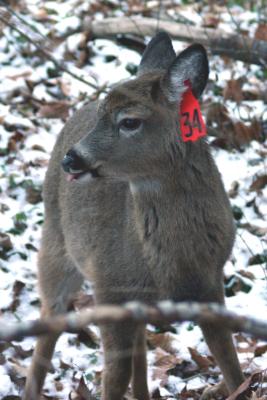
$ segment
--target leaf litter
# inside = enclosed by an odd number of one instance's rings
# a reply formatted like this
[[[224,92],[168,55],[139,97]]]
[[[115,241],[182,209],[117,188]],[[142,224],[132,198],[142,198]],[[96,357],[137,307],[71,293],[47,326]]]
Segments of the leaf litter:
[[[37,253],[44,216],[41,189],[50,154],[57,136],[65,121],[74,111],[95,95],[94,89],[63,71],[45,57],[19,33],[1,24],[0,43],[0,230],[0,314],[4,323],[39,318],[39,299],[36,284]],[[212,151],[230,197],[237,228],[237,236],[233,253],[225,268],[226,303],[229,308],[241,314],[264,318],[267,310],[266,255],[267,234],[266,229],[267,207],[266,162],[267,149],[266,138],[266,69],[234,61],[224,57],[210,56],[211,71],[209,83],[203,98],[203,108],[209,130]],[[106,84],[110,85],[121,79],[130,78],[139,63],[140,54],[132,48],[144,48],[144,42],[127,39],[128,48],[105,39],[92,39],[86,32],[78,34],[74,32],[88,17],[101,19],[109,16],[138,15],[153,17],[158,10],[158,1],[99,1],[81,2],[77,0],[52,1],[26,0],[10,2],[10,6],[35,30],[39,42],[47,46],[59,63],[63,60],[68,69],[101,87]],[[221,379],[220,372],[203,339],[200,329],[190,322],[172,326],[171,332],[147,327],[149,388],[153,399],[198,399],[205,386],[218,383]],[[103,358],[98,329],[91,325],[78,335],[63,334],[59,340],[53,360],[53,367],[47,377],[43,398],[48,399],[65,399],[90,400],[99,397]],[[259,10],[248,10],[247,4],[228,6],[212,3],[208,6],[177,1],[164,4],[165,17],[195,25],[223,29],[228,32],[241,32],[266,42],[266,24],[259,20]],[[20,342],[0,343],[0,398],[7,400],[20,399],[35,340],[26,338]],[[236,400],[243,391],[257,400],[266,396],[266,383],[267,347],[266,343],[243,334],[234,334],[235,342],[240,360],[248,379],[228,400]],[[73,307],[78,310],[93,305],[91,288],[88,284],[78,298],[74,299]],[[178,52],[185,47],[184,43],[173,41]]]

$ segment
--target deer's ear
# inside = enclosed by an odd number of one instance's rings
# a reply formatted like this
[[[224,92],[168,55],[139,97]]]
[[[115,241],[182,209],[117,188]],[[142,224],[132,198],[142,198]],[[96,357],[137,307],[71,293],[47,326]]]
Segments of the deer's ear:
[[[155,70],[167,70],[168,68],[175,59],[176,55],[173,48],[170,37],[167,33],[163,32],[158,32],[152,39],[147,46],[142,56],[138,71],[139,76],[145,73]]]
[[[185,81],[190,81],[191,87],[194,95],[197,99],[201,95],[207,83],[209,72],[209,68],[206,50],[201,44],[193,44],[179,54],[169,68],[161,82],[162,88],[165,94],[170,102],[175,102],[180,99],[182,94],[186,89]]]

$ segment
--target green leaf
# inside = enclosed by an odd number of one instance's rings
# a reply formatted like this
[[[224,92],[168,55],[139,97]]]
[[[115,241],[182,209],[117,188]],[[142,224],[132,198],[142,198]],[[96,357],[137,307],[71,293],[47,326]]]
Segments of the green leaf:
[[[235,205],[233,205],[232,208],[232,212],[235,220],[237,221],[241,220],[244,214],[243,213],[242,209],[239,207]]]
[[[136,75],[138,68],[134,63],[128,63],[126,66],[126,70],[132,75]]]

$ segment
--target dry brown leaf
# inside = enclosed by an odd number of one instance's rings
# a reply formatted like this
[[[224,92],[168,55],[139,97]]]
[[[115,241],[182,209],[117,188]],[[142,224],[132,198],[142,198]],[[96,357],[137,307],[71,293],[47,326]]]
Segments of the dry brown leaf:
[[[94,299],[92,294],[87,294],[81,291],[82,292],[78,292],[76,296],[74,298],[72,304],[75,310],[78,311],[87,308],[92,308],[95,304]]]
[[[87,347],[92,348],[98,348],[100,344],[100,340],[98,336],[88,327],[85,327],[78,335],[78,337],[79,341],[86,345]]]
[[[214,365],[214,364],[211,360],[211,359],[206,356],[202,356],[196,349],[189,347],[188,347],[192,360],[196,363],[201,370],[207,370],[209,367]]]
[[[263,344],[265,345],[260,345],[256,346],[254,354],[255,354],[255,357],[258,357],[262,355],[267,352],[267,344]]]
[[[9,361],[9,363],[10,367],[14,370],[12,371],[21,377],[24,378],[26,378],[27,374],[27,367],[21,365],[18,360],[14,358],[10,358]]]
[[[240,224],[239,227],[245,229],[252,234],[256,236],[260,237],[264,236],[267,232],[267,227],[261,227],[254,225],[253,225],[249,223],[243,223],[245,224]]]
[[[42,7],[40,7],[36,12],[35,10],[34,16],[33,14],[35,20],[40,22],[44,22],[51,21],[52,19],[50,15],[48,14],[46,9]]]
[[[77,388],[75,391],[71,392],[69,398],[72,400],[96,400],[88,388],[85,382],[83,377],[81,377]]]
[[[39,145],[40,144],[35,144],[32,146],[32,150],[44,152],[45,154],[46,151],[43,146]]]
[[[267,174],[265,174],[257,177],[256,178],[252,183],[250,186],[249,191],[259,191],[264,188],[267,184]]]
[[[163,386],[167,384],[168,380],[168,376],[167,371],[168,371],[172,369],[176,367],[175,366],[181,363],[181,360],[177,357],[165,351],[160,348],[156,348],[154,353],[155,355],[155,360],[154,364],[155,366],[153,369],[153,375],[152,375],[154,380],[160,380],[160,385]]]
[[[69,115],[69,110],[71,106],[70,102],[64,101],[51,101],[53,102],[48,102],[40,106],[38,113],[39,118],[40,117],[47,118],[56,118],[67,119]]]
[[[227,109],[223,104],[219,103],[211,103],[208,107],[207,111],[206,118],[207,125],[211,125],[215,123],[219,126],[223,126],[223,125],[228,123],[231,122],[231,117],[230,119],[229,114]]]
[[[176,350],[173,346],[173,339],[172,335],[168,332],[162,333],[156,333],[149,331],[147,331],[147,340],[149,345],[153,348],[159,347],[165,351],[172,354],[176,354]]]
[[[223,95],[225,100],[229,99],[230,100],[234,101],[239,104],[243,99],[243,95],[242,91],[241,82],[239,79],[235,80],[236,79],[230,79],[229,81],[228,79],[226,86],[223,91]]]
[[[40,203],[42,200],[42,196],[41,189],[33,187],[34,186],[27,186],[26,189],[26,199],[29,203],[34,205]]]
[[[265,23],[261,23],[263,24],[259,24],[255,32],[255,36],[254,34],[255,39],[260,40],[267,41],[267,24]]]
[[[237,147],[250,143],[253,140],[260,140],[261,128],[261,127],[258,121],[255,120],[254,119],[250,125],[245,125],[243,122],[239,121],[235,123],[234,124],[234,131],[233,144]]]
[[[262,125],[257,119],[253,119],[250,125],[246,125],[240,121],[234,122],[230,117],[227,108],[223,105],[219,103],[214,103],[209,105],[206,116],[207,125],[210,127],[216,126],[216,128],[212,128],[216,133],[216,139],[212,143],[213,146],[216,146],[224,149],[233,148],[233,147],[238,149],[245,145],[249,144],[253,140],[262,141]]]
[[[12,249],[13,248],[13,244],[12,243],[9,235],[5,233],[1,233],[0,231],[0,247],[6,251],[8,251]]]
[[[220,18],[218,17],[213,14],[208,14],[208,13],[203,17],[202,22],[202,26],[205,27],[213,28],[217,28],[220,21]]]
[[[17,297],[18,296],[21,294],[22,290],[25,286],[25,283],[21,281],[17,280],[16,280],[13,285],[13,296]]]
[[[238,389],[233,392],[226,400],[237,400],[239,395],[243,394],[247,396],[251,396],[252,394],[258,387],[261,384],[264,372],[265,371],[260,372],[258,371],[254,373],[241,384],[238,388]]]
[[[8,78],[12,80],[16,80],[15,81],[20,78],[28,78],[30,75],[31,77],[32,71],[26,71],[24,72],[23,72],[11,75],[7,75],[7,79]]]
[[[24,134],[21,131],[17,130],[16,130],[14,134],[10,137],[8,142],[8,146],[7,146],[9,151],[17,151],[18,144],[24,142],[25,138]]]
[[[59,86],[60,84],[60,88],[62,92],[65,96],[69,96],[71,93],[71,86],[70,82],[65,81],[61,80],[60,79]]]
[[[185,386],[180,393],[179,397],[181,400],[192,399],[198,399],[199,397],[199,395],[197,391],[195,390],[189,389]]]
[[[239,186],[239,182],[237,181],[233,181],[231,185],[230,190],[228,192],[228,196],[231,198],[235,198],[238,194]]]
[[[160,348],[156,348],[155,353],[155,358],[154,365],[158,367],[160,367],[166,371],[173,368],[176,365],[181,363],[181,359],[180,359],[174,355],[167,352]]]
[[[255,280],[255,276],[252,272],[245,270],[238,270],[238,273],[242,276],[249,279],[254,280]]]

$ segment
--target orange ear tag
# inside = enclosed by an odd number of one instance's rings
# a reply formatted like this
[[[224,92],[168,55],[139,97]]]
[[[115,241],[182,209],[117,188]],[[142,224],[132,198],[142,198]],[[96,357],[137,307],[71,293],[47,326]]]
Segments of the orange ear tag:
[[[196,141],[207,134],[206,126],[203,119],[201,112],[199,103],[193,94],[190,85],[190,84],[187,80],[185,83],[188,87],[187,91],[183,95],[181,103],[180,129],[181,129],[182,140],[185,142],[190,141]]]

